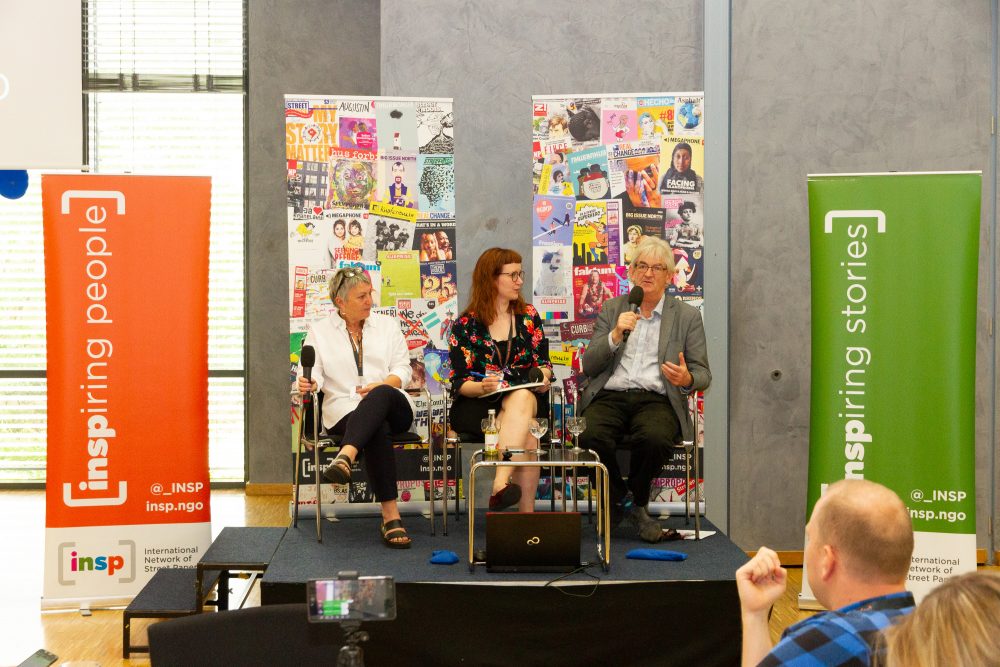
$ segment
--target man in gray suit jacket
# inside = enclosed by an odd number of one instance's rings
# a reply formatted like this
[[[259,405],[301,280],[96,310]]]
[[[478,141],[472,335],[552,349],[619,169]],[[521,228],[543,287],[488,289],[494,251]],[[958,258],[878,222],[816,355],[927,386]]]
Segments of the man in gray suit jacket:
[[[694,440],[687,407],[687,393],[708,388],[711,380],[704,329],[700,311],[666,294],[666,289],[676,269],[671,248],[663,239],[648,237],[640,243],[628,270],[631,282],[643,290],[643,301],[636,314],[625,295],[605,301],[596,322],[593,336],[582,361],[586,384],[579,399],[580,414],[587,418],[587,427],[580,437],[581,446],[595,451],[609,471],[613,524],[626,518],[645,542],[658,542],[662,536],[662,526],[646,513],[652,479],[658,476],[672,446],[683,440]],[[626,433],[631,435],[631,457],[627,484],[623,479],[614,453]]]

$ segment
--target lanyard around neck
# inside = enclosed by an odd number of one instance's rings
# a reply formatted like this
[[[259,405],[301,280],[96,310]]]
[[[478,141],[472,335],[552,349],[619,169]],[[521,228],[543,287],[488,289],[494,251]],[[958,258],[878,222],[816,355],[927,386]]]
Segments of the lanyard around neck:
[[[508,333],[506,354],[503,359],[503,363],[500,365],[502,369],[507,369],[509,364],[510,359],[513,346],[514,330],[514,314],[510,312],[510,320]],[[490,338],[493,343],[496,359],[499,365],[500,357],[501,357],[499,347],[495,339],[494,340],[491,334]]]
[[[348,336],[351,343],[353,353],[359,378],[364,375],[363,370],[364,363],[363,356],[363,333],[356,339],[349,329],[347,329]]]

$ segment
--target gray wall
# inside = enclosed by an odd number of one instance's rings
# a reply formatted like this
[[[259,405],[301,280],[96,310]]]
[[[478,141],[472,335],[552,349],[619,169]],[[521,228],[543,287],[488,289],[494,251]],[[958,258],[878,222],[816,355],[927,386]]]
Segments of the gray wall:
[[[980,546],[985,546],[993,499],[994,343],[985,330],[993,309],[993,207],[996,176],[991,158],[991,19],[989,2],[953,1],[946,12],[931,0],[826,3],[815,0],[746,0],[732,4],[729,396],[712,398],[723,410],[729,402],[729,524],[733,539],[743,548],[801,549],[804,522],[809,396],[809,280],[805,177],[807,173],[901,170],[983,169],[984,177],[983,247],[980,264],[979,374],[977,380],[977,476]],[[251,483],[287,481],[287,312],[281,96],[284,92],[454,97],[461,285],[467,285],[475,257],[489,245],[508,245],[531,257],[528,234],[530,145],[526,140],[531,94],[598,93],[703,89],[703,3],[690,0],[623,2],[581,0],[577,2],[396,0],[282,3],[250,0],[249,363],[248,403]],[[290,49],[297,43],[314,43],[324,59]],[[724,121],[709,99],[708,116]],[[913,281],[938,278],[938,267]],[[771,370],[782,370],[781,380],[771,380]],[[349,62],[347,69],[323,64]]]
[[[524,266],[530,272],[531,150],[530,137],[531,96],[564,93],[603,93],[701,89],[702,17],[701,3],[683,0],[618,3],[589,0],[581,2],[536,2],[529,0],[442,2],[438,0],[383,0],[382,38],[383,42],[382,95],[453,97],[456,123],[456,194],[460,287],[469,285],[475,261],[484,249],[498,245],[514,248],[526,259]],[[524,284],[534,284],[529,275]]]
[[[732,109],[730,380],[731,537],[742,547],[802,548],[807,468],[810,369],[808,332],[810,324],[806,173],[886,171],[983,170],[987,199],[995,176],[989,161],[990,138],[991,43],[989,2],[950,2],[947,9],[934,0],[816,1],[750,0],[733,4]],[[992,438],[992,343],[984,331],[992,308],[987,217],[984,213],[977,388],[978,489],[988,489],[988,461]],[[928,272],[914,278],[914,290],[924,281],[945,279],[946,268],[933,266],[933,239],[928,239]],[[989,498],[983,491],[978,500],[980,547],[986,544]],[[947,372],[947,358],[926,361],[938,364]],[[777,382],[768,375],[776,368],[784,374]],[[947,210],[942,208],[942,227],[947,225]]]
[[[335,92],[354,95],[379,94],[380,2],[364,0],[295,0],[250,0],[248,17],[249,73],[247,151],[248,155],[247,316],[247,426],[249,482],[257,484],[291,481],[288,366],[288,268],[283,94]]]

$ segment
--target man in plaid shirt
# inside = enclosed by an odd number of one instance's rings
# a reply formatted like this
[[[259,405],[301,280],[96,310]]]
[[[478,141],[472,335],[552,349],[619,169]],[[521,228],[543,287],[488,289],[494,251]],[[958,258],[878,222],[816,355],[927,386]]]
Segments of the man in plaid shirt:
[[[841,480],[831,485],[817,503],[806,529],[805,567],[809,585],[817,600],[831,611],[818,614],[787,628],[778,644],[772,648],[768,628],[768,611],[786,589],[786,573],[775,552],[764,547],[736,573],[741,606],[743,631],[742,663],[744,667],[755,665],[823,666],[852,665],[867,667],[875,640],[880,631],[914,609],[914,599],[904,588],[913,549],[913,533],[908,511],[896,494],[884,486],[866,480]]]

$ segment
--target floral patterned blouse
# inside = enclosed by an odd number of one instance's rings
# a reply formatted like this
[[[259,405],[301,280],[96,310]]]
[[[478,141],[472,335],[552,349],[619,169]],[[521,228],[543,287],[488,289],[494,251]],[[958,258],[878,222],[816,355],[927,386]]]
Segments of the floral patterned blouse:
[[[503,369],[503,362],[506,357],[506,346],[502,340],[499,347],[489,333],[488,327],[476,318],[474,313],[466,312],[453,323],[449,336],[450,356],[452,371],[451,378],[453,391],[457,393],[463,383],[467,381],[478,381],[482,379],[472,374],[484,374],[488,371],[504,370],[506,381],[515,384],[528,382],[528,369],[535,367],[553,369],[548,354],[548,342],[544,335],[541,318],[532,304],[526,304],[525,313],[514,316],[515,330],[507,368]]]

